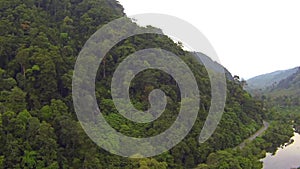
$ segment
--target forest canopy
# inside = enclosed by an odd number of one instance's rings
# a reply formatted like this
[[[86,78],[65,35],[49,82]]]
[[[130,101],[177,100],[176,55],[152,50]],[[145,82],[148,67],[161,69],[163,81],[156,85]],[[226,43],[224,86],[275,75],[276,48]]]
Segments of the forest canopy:
[[[97,146],[83,131],[74,111],[72,100],[72,83],[73,71],[76,59],[85,42],[98,28],[115,19],[125,16],[122,6],[114,0],[0,0],[0,116],[0,168],[129,168],[194,168],[200,163],[212,163],[214,159],[211,153],[228,148],[233,148],[261,127],[264,114],[262,103],[253,99],[242,87],[239,83],[228,79],[227,98],[225,110],[223,117],[213,136],[203,144],[198,144],[198,137],[209,109],[211,96],[209,77],[204,65],[198,63],[190,52],[184,51],[180,44],[174,43],[168,36],[152,34],[144,34],[131,37],[119,43],[108,53],[98,71],[96,85],[96,94],[98,103],[108,123],[118,131],[128,136],[145,137],[156,135],[167,129],[176,120],[180,98],[180,92],[173,78],[161,71],[153,70],[144,71],[137,76],[131,84],[130,91],[130,96],[136,108],[144,111],[149,107],[148,94],[154,89],[158,88],[168,94],[168,107],[159,120],[145,124],[137,124],[121,116],[115,108],[110,95],[110,84],[113,73],[119,63],[128,55],[145,48],[162,48],[179,56],[191,69],[195,75],[201,95],[200,109],[196,123],[187,137],[169,151],[152,158],[140,159],[130,159],[111,154]],[[225,152],[219,152],[220,156],[227,156]],[[244,164],[250,161],[244,160]]]

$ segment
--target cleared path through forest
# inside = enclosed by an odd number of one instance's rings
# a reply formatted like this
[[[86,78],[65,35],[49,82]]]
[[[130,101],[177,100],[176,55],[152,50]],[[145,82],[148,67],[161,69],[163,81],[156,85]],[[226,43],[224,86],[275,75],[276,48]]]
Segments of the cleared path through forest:
[[[247,142],[251,142],[252,141],[257,137],[261,136],[263,133],[263,132],[267,130],[269,126],[269,123],[265,121],[263,121],[263,125],[265,125],[259,130],[248,138],[244,140],[241,144],[236,147],[236,148],[240,148],[240,149],[244,148]]]

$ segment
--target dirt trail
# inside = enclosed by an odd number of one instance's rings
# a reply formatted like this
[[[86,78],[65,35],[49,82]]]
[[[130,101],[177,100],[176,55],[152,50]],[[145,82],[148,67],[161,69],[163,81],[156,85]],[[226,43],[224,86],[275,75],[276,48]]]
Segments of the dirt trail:
[[[247,142],[252,141],[257,137],[261,136],[263,133],[263,132],[267,130],[269,126],[269,123],[265,121],[263,121],[264,126],[259,130],[248,138],[244,140],[241,144],[236,147],[237,149],[237,147],[241,149],[245,147],[246,143]]]

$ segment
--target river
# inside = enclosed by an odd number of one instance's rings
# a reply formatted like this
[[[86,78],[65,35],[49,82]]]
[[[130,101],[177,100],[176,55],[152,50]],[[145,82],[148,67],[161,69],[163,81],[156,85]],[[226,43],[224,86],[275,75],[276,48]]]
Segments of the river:
[[[264,168],[265,169],[293,169],[299,167],[300,167],[300,134],[296,133],[294,133],[294,135],[291,139],[295,140],[294,141],[293,143],[283,148],[278,148],[275,155],[270,154],[272,153],[267,153],[265,158],[263,159],[262,160]]]

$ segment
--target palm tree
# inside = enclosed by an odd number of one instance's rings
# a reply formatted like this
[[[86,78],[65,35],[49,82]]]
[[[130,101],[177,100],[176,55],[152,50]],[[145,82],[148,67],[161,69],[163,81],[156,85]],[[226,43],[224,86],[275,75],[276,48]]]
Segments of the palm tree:
[[[36,157],[37,153],[34,151],[29,151],[25,150],[24,155],[22,158],[22,162],[21,163],[22,167],[27,168],[35,168],[36,162]]]

